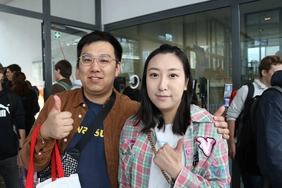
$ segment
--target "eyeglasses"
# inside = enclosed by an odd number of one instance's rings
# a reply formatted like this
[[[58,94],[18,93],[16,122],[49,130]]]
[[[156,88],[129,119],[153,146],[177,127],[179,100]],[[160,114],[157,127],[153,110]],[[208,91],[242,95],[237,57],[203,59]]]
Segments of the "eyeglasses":
[[[105,54],[101,54],[96,57],[95,57],[91,54],[84,54],[80,57],[80,62],[83,64],[81,65],[90,66],[94,63],[95,58],[96,60],[97,58],[97,62],[99,66],[103,67],[108,65],[111,61],[112,60],[116,61],[117,62],[120,60],[116,59],[112,59],[109,55]]]

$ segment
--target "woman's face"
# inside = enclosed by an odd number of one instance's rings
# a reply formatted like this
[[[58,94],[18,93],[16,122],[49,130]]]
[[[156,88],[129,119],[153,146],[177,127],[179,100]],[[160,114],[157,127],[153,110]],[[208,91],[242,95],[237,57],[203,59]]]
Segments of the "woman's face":
[[[164,116],[167,113],[171,113],[175,115],[182,98],[183,91],[187,89],[188,82],[189,80],[185,78],[185,74],[183,69],[183,65],[178,57],[171,53],[166,54],[159,54],[153,57],[149,62],[147,70],[146,82],[148,95],[150,99],[154,104],[161,112]]]
[[[6,76],[9,81],[12,81],[13,73],[9,68],[8,68],[6,72]]]

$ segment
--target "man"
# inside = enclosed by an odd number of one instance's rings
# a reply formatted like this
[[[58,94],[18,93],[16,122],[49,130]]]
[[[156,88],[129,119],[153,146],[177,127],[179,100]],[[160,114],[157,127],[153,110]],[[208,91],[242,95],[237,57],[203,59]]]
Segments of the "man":
[[[117,177],[119,157],[119,140],[121,131],[126,119],[135,113],[139,107],[139,103],[131,100],[126,96],[119,93],[113,88],[113,84],[120,71],[122,54],[122,48],[119,42],[110,33],[98,31],[96,31],[82,37],[77,46],[77,78],[81,80],[83,86],[81,88],[60,93],[56,96],[52,96],[47,100],[33,127],[43,124],[42,125],[37,141],[34,157],[34,167],[35,171],[39,171],[46,167],[50,161],[50,156],[56,139],[61,151],[72,149],[84,133],[85,127],[87,128],[91,123],[111,96],[112,92],[115,92],[116,98],[113,106],[103,123],[95,133],[93,137],[83,150],[81,154],[77,170],[82,188],[103,187],[103,188],[112,187],[118,187]],[[26,168],[29,166],[29,154],[31,135],[29,135],[21,152],[21,159]],[[219,133],[228,138],[229,129],[218,129]],[[226,125],[223,117],[216,117],[216,119],[222,122],[216,124],[224,128]],[[221,108],[220,115],[225,109]]]
[[[261,97],[257,108],[256,115],[256,128],[257,150],[257,155],[258,165],[260,169],[263,176],[264,181],[261,181],[260,187],[282,187],[282,165],[281,161],[282,151],[282,141],[281,137],[282,133],[282,95],[281,91],[271,89],[266,91]],[[274,73],[271,80],[271,86],[278,86],[282,88],[282,71],[280,70]]]
[[[23,144],[25,137],[25,124],[24,109],[22,105],[21,98],[13,92],[7,88],[3,88],[1,83],[0,86],[0,125],[1,129],[0,134],[0,175],[3,179],[6,187],[9,188],[20,188],[19,172],[17,164],[18,151],[20,150]],[[0,64],[0,80],[2,80],[4,72],[4,68]],[[19,133],[20,132],[21,138],[19,141]]]
[[[234,136],[235,132],[235,121],[243,109],[245,101],[247,97],[248,91],[248,85],[243,85],[237,92],[232,102],[227,111],[226,115],[229,131],[230,129],[230,139],[228,140],[229,150],[229,155],[231,159],[235,159],[236,153],[236,147],[235,143],[236,143]],[[282,58],[278,56],[265,56],[261,61],[259,67],[259,71],[260,77],[259,79],[255,79],[253,83],[254,87],[254,91],[253,98],[257,95],[262,95],[263,91],[270,87],[270,81],[272,76],[274,72],[278,70],[282,70]],[[248,173],[240,169],[240,171],[244,187],[252,187],[257,188],[258,183],[260,179],[260,176],[255,176]]]
[[[70,79],[69,79],[72,73],[72,66],[68,61],[64,59],[65,60],[61,60],[55,64],[55,72],[54,70],[55,79],[57,82],[51,88],[51,94],[56,94],[56,93],[68,90],[70,90],[72,86],[72,81],[71,83]]]

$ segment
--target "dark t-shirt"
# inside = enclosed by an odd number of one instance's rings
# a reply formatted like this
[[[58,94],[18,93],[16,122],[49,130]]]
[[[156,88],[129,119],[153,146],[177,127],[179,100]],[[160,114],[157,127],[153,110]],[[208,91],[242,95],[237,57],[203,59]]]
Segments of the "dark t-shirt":
[[[110,180],[107,168],[104,146],[103,124],[101,124],[94,134],[91,140],[84,149],[81,154],[80,159],[77,170],[81,184],[82,188],[91,188],[95,187],[100,188],[111,188]],[[80,139],[82,135],[86,133],[88,126],[92,123],[94,119],[104,106],[97,104],[91,102],[84,97],[85,102],[88,106],[88,110],[85,117],[82,122],[82,124],[78,127],[77,131],[67,147],[66,150],[68,150],[74,147]]]

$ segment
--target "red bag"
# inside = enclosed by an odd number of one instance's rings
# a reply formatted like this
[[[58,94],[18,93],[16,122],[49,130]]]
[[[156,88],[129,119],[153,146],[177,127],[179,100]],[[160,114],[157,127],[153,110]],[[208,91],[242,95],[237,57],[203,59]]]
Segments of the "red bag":
[[[33,188],[34,186],[33,176],[34,172],[34,165],[33,158],[36,141],[37,136],[41,127],[41,125],[35,128],[33,133],[32,136],[31,140],[30,157],[30,161],[27,178],[26,183],[26,188]],[[64,177],[64,173],[63,169],[60,155],[57,143],[56,141],[55,144],[54,148],[52,152],[51,165],[52,163],[52,181],[55,181],[56,179],[56,168],[58,172],[58,178],[62,178]]]

